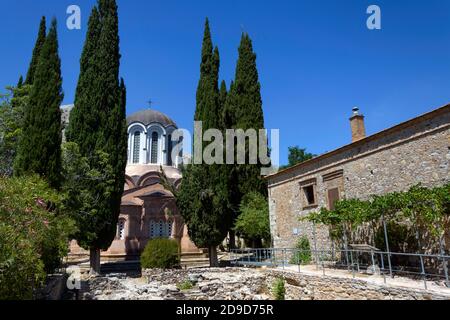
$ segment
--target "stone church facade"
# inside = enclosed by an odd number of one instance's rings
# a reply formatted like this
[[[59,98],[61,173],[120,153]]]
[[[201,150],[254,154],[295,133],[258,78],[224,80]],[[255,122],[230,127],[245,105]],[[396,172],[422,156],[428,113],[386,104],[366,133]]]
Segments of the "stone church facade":
[[[172,151],[175,145],[172,141],[172,134],[177,128],[176,123],[163,113],[148,109],[133,114],[127,118],[128,130],[128,163],[126,167],[126,179],[115,240],[107,251],[102,252],[102,260],[134,260],[139,258],[140,254],[150,239],[159,238],[170,238],[179,241],[182,254],[196,254],[201,252],[189,239],[187,228],[176,206],[174,195],[161,184],[161,169],[174,186],[179,186],[182,178],[181,171],[177,168],[181,162],[182,153],[172,160]],[[88,255],[88,252],[78,246],[76,242],[72,240],[70,248],[72,257]],[[62,107],[63,121],[68,124],[71,106]]]
[[[306,235],[312,241],[316,238],[319,249],[329,249],[330,243],[327,228],[318,226],[316,228],[310,223],[301,221],[298,219],[324,207],[332,209],[337,200],[355,198],[365,200],[371,196],[406,190],[419,183],[429,187],[440,186],[450,182],[450,104],[373,135],[366,137],[365,133],[364,118],[356,107],[351,118],[352,143],[303,163],[267,177],[269,192],[270,220],[272,237],[276,248],[293,248],[300,236]],[[450,239],[445,239],[448,244]]]

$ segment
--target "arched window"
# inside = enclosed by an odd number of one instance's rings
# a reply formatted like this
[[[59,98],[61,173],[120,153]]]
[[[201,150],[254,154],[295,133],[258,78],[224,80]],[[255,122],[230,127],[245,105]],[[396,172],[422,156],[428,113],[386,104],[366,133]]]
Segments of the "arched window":
[[[171,238],[170,237],[172,236],[173,222],[170,220],[168,220],[167,225],[167,237]]]
[[[118,224],[118,237],[120,240],[124,240],[125,238],[125,222],[124,220],[120,220]]]
[[[157,164],[158,162],[158,134],[157,132],[153,132],[151,138],[151,163],[153,164]]]
[[[149,229],[150,237],[151,239],[156,238],[170,238],[172,235],[173,225],[173,221],[169,220],[166,222],[162,221],[164,220],[160,220],[157,222],[156,222],[152,220],[150,222]]]
[[[172,140],[172,135],[168,135],[168,147],[167,164],[168,166],[172,166],[173,161],[172,160],[172,151],[173,147]]]
[[[141,141],[140,136],[141,136],[140,132],[135,132],[134,135],[133,154],[133,164],[138,164],[140,161],[140,143]]]
[[[154,221],[152,221],[154,220],[150,221],[150,238],[155,238],[157,236],[156,233],[156,226]]]
[[[164,229],[165,226],[163,221],[161,220],[160,219],[158,226],[158,236],[160,237],[164,237],[165,229],[164,231],[165,227]]]

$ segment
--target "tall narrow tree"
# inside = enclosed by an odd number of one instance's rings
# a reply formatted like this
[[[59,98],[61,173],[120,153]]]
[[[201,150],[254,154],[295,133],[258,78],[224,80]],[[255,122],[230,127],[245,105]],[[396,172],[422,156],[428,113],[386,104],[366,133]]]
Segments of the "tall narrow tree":
[[[10,116],[6,130],[4,145],[0,147],[0,156],[3,167],[0,171],[5,174],[9,175],[13,174],[14,161],[17,155],[18,141],[22,131],[24,114],[25,110],[29,107],[29,96],[39,60],[40,54],[46,38],[46,18],[42,17],[40,24],[36,42],[32,54],[31,60],[25,81],[21,75],[17,85],[15,88],[11,88],[12,97],[11,102]]]
[[[77,217],[80,230],[76,237],[81,246],[90,250],[91,272],[98,273],[100,266],[100,250],[106,250],[111,244],[115,236],[125,179],[125,171],[127,151],[126,120],[125,108],[126,98],[126,90],[123,80],[119,82],[119,71],[120,63],[117,4],[115,0],[98,0],[98,8],[93,9],[89,22],[88,31],[80,63],[80,73],[75,102],[75,107],[71,114],[68,140],[77,143],[82,157],[92,160],[89,167],[94,168],[105,161],[98,161],[98,155],[106,155],[113,174],[111,179],[100,185],[96,185],[94,180],[84,185],[86,192],[90,192],[97,201],[88,205],[84,204]],[[90,185],[96,186],[91,189]]]
[[[225,166],[217,164],[209,165],[203,163],[190,165],[183,172],[183,181],[179,190],[176,194],[177,204],[188,227],[190,237],[197,246],[208,248],[211,266],[218,266],[217,247],[225,238],[228,228],[228,201],[226,171],[224,171]],[[197,104],[195,116],[195,121],[202,121],[204,130],[212,128],[221,129],[222,114],[219,102],[218,76],[220,63],[219,50],[213,47],[208,18],[205,24],[200,72],[200,78],[197,91]]]
[[[76,142],[79,146],[81,153],[85,155],[93,154],[94,152],[99,132],[98,127],[98,110],[92,107],[99,93],[96,87],[98,74],[97,69],[98,62],[96,57],[96,53],[99,35],[101,31],[100,18],[98,10],[95,5],[91,13],[88,24],[88,28],[85,42],[80,62],[80,72],[75,97],[75,106],[72,110],[70,116],[70,121],[66,133],[68,141]]]
[[[57,26],[56,18],[52,22],[48,35],[42,48],[38,62],[30,95],[29,106],[25,109],[23,128],[18,148],[18,153],[15,162],[15,174],[20,175],[28,173],[36,173],[46,178],[51,186],[58,188],[61,182],[61,115],[60,106],[63,99],[61,69],[61,62],[58,53]]]
[[[37,67],[41,51],[45,41],[46,41],[46,19],[44,15],[41,19],[39,30],[37,38],[34,49],[33,50],[32,56],[27,75],[26,77],[25,84],[29,85],[33,84]]]
[[[223,80],[221,83],[219,93],[219,105],[223,112],[224,109],[226,100],[228,92],[227,89],[226,82]],[[221,116],[223,120],[224,114],[221,115]]]
[[[243,33],[241,39],[235,77],[235,79],[230,88],[225,105],[224,115],[224,121],[229,128],[248,130],[249,129],[254,129],[258,132],[260,129],[264,129],[264,119],[262,107],[261,88],[256,63],[256,55],[253,50],[252,42],[248,34]],[[239,213],[239,206],[244,196],[254,191],[263,194],[267,193],[266,185],[261,176],[261,170],[262,164],[251,164],[235,165],[232,170],[230,178],[232,182],[230,192],[232,195],[232,205],[235,215],[234,220]],[[231,231],[230,238],[230,246],[234,246],[234,239],[233,231]],[[248,145],[246,145],[247,160],[248,162]],[[257,142],[259,143],[267,143],[267,140]]]
[[[17,83],[17,88],[20,88],[18,89],[22,88],[23,84],[23,78],[22,74],[19,78],[18,85]]]

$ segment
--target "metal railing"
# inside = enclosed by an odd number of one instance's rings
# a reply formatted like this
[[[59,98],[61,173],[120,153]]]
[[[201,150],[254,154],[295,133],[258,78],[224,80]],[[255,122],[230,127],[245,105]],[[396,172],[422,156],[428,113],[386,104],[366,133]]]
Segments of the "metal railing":
[[[376,250],[362,250],[358,249],[334,250],[305,250],[285,248],[263,248],[261,249],[234,249],[229,252],[229,257],[231,265],[236,266],[259,267],[263,266],[275,268],[281,268],[285,269],[294,267],[299,273],[307,265],[315,267],[316,271],[322,271],[323,275],[326,275],[327,269],[332,270],[346,270],[352,274],[353,278],[356,278],[356,274],[365,274],[378,275],[382,276],[385,284],[387,283],[387,278],[402,277],[411,278],[415,280],[422,280],[425,288],[428,289],[427,281],[431,281],[443,284],[450,289],[450,285],[448,267],[448,263],[450,256],[446,255],[402,253],[384,252]]]

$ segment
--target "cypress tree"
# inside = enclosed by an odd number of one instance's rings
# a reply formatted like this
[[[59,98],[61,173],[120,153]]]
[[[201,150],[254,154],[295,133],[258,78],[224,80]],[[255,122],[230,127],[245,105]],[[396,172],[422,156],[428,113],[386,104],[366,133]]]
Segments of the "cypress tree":
[[[221,83],[220,89],[219,92],[219,105],[220,105],[222,109],[224,109],[227,96],[228,91],[227,90],[226,82],[223,80]]]
[[[59,188],[61,180],[61,140],[62,136],[61,129],[61,117],[60,106],[63,99],[61,69],[61,62],[58,53],[58,47],[56,19],[54,19],[41,51],[34,77],[34,80],[30,95],[29,107],[25,109],[23,128],[15,164],[15,174],[20,175],[31,173],[36,173],[47,179],[49,183],[52,187]]]
[[[248,34],[243,34],[239,50],[239,58],[237,64],[236,74],[234,86],[234,94],[236,98],[236,127],[244,130],[255,129],[258,133],[260,129],[264,129],[264,118],[262,106],[262,100],[260,91],[261,87],[259,81],[259,77],[256,64],[256,55],[253,51],[252,42]],[[239,166],[239,183],[240,191],[242,195],[248,194],[253,191],[259,192],[263,194],[267,193],[266,185],[261,176],[261,165],[245,165]],[[267,143],[267,141],[263,141],[259,143]]]
[[[256,55],[253,50],[252,42],[247,33],[242,34],[236,70],[235,79],[231,86],[225,103],[224,118],[225,125],[229,128],[246,130],[250,129],[254,129],[258,132],[264,128],[264,119],[262,107],[259,78],[256,63]],[[245,164],[243,165],[234,165],[230,173],[230,191],[233,211],[235,215],[233,221],[239,216],[239,206],[244,196],[254,191],[266,195],[267,191],[266,185],[261,176],[261,164]],[[234,247],[234,233],[231,229],[230,236],[230,246]],[[260,143],[267,143],[266,140]],[[248,154],[248,144],[246,148]]]
[[[197,246],[208,248],[211,266],[218,266],[217,247],[224,239],[228,230],[228,189],[225,165],[192,164],[183,171],[183,182],[180,189],[176,194],[177,204],[188,227],[190,237]],[[219,51],[217,47],[213,49],[208,18],[205,24],[205,29],[202,48],[202,60],[200,68],[200,78],[197,91],[197,105],[194,120],[203,122],[203,129],[206,130],[211,128],[222,129],[222,113],[219,101],[218,75],[220,64]]]
[[[37,38],[34,49],[33,50],[32,57],[26,78],[25,84],[29,85],[33,84],[37,67],[41,51],[45,41],[46,41],[46,19],[44,15],[41,19],[40,24],[39,30]]]
[[[20,88],[18,89],[22,88],[23,84],[23,78],[22,74],[19,78],[18,85],[17,83],[17,88]]]
[[[80,62],[80,72],[75,97],[75,106],[72,110],[70,116],[70,121],[66,133],[67,141],[74,142],[78,144],[80,151],[83,155],[89,155],[94,153],[96,143],[98,134],[98,116],[96,108],[91,108],[98,94],[98,90],[96,90],[98,73],[97,72],[96,50],[101,29],[99,12],[95,5],[91,13],[88,24],[88,28],[85,42]]]
[[[107,183],[90,188],[88,183],[85,191],[98,195],[99,202],[89,204],[88,215],[79,212],[78,219],[80,231],[76,238],[81,246],[91,251],[91,272],[98,273],[100,266],[100,250],[108,249],[115,237],[125,179],[125,170],[127,153],[126,100],[126,88],[123,80],[119,81],[119,71],[120,63],[117,4],[115,0],[98,0],[98,8],[93,9],[89,22],[88,31],[80,63],[80,72],[74,108],[71,115],[68,137],[69,141],[78,143],[81,156],[88,158],[92,157],[91,168],[100,165],[96,158],[100,154],[107,155],[109,165],[112,169],[112,178]]]
[[[218,58],[214,54],[209,23],[209,19],[206,19],[202,47],[200,71],[200,79],[197,87],[196,100],[196,109],[194,119],[196,121],[204,121],[207,116],[205,114],[207,109],[215,108],[214,106],[216,97],[210,92],[214,91],[214,80],[215,78],[213,69],[217,67],[213,60]]]

